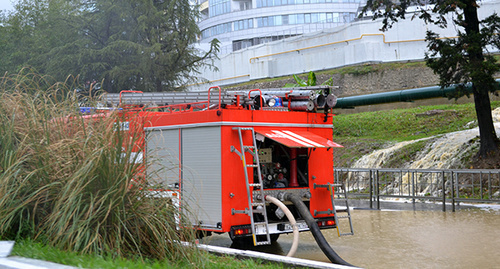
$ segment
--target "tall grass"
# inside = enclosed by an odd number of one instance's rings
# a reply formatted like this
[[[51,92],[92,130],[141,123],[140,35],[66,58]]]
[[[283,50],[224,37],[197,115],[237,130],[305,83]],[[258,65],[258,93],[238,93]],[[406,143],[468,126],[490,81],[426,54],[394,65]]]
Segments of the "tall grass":
[[[179,213],[168,200],[149,197],[143,182],[129,184],[140,174],[143,165],[132,151],[132,145],[140,145],[141,135],[117,130],[115,127],[121,116],[116,112],[97,119],[85,119],[78,111],[78,99],[73,89],[75,82],[56,83],[34,74],[19,74],[14,76],[0,78],[0,239],[32,239],[65,250],[122,257],[193,260],[197,256],[194,249],[179,246],[176,242],[195,238],[191,230],[177,230],[174,215]]]

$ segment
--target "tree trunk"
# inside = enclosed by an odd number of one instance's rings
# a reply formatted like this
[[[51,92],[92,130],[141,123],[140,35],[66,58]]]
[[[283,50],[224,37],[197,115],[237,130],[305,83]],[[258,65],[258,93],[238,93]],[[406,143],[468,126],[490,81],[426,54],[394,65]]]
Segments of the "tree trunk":
[[[493,122],[491,110],[491,106],[489,97],[487,89],[480,89],[478,90],[474,89],[474,100],[479,129],[480,139],[480,148],[478,154],[482,157],[486,157],[499,149],[499,140],[498,140]]]
[[[163,90],[163,86],[162,82],[160,78],[156,78],[155,82],[156,86],[156,91],[158,92],[162,92]]]
[[[483,81],[482,72],[474,72],[471,74],[471,78],[473,85],[473,89],[475,108],[478,122],[480,137],[480,145],[479,156],[486,157],[490,154],[499,150],[499,141],[494,128],[491,110],[491,106],[490,102],[488,84]],[[479,21],[477,13],[477,5],[475,0],[470,0],[465,3],[467,4],[464,10],[465,23],[464,27],[468,38],[469,45],[467,51],[469,55],[470,63],[476,70],[483,70],[483,66],[484,56],[482,50],[482,46],[473,43],[480,42],[478,39],[479,29]]]
[[[118,92],[117,90],[113,88],[113,85],[110,77],[108,76],[110,75],[105,75],[103,79],[103,83],[102,87],[105,91],[113,93]]]

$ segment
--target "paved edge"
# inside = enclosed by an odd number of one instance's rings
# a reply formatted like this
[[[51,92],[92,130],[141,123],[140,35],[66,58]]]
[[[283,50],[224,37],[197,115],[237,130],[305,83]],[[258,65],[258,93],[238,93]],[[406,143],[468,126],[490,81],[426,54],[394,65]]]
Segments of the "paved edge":
[[[344,269],[352,269],[358,267],[352,267],[348,266],[329,263],[297,258],[265,253],[255,251],[245,250],[240,250],[222,247],[206,245],[204,244],[199,244],[196,246],[200,249],[207,251],[211,253],[234,256],[238,258],[249,258],[265,260],[294,266],[295,267],[321,268]]]
[[[28,258],[23,257],[11,256],[12,257],[0,258],[0,268],[29,269],[48,269],[46,268],[55,269],[65,269],[78,268],[74,267],[51,262]]]

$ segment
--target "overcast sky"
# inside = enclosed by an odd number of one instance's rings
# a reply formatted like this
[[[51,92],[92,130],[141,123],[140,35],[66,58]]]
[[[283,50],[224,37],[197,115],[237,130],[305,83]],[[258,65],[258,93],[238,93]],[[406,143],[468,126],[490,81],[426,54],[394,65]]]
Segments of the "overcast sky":
[[[13,0],[0,0],[0,10],[12,10],[13,8],[11,1]]]

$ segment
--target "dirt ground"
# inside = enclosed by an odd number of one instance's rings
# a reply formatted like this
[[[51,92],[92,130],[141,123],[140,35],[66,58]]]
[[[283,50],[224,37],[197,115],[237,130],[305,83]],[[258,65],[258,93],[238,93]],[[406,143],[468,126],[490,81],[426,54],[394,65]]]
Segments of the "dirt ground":
[[[495,154],[491,154],[488,158],[482,158],[478,156],[475,156],[471,164],[471,168],[476,169],[500,169],[500,147]]]

